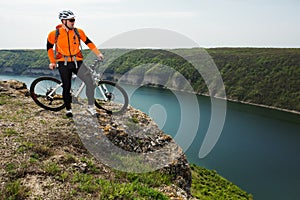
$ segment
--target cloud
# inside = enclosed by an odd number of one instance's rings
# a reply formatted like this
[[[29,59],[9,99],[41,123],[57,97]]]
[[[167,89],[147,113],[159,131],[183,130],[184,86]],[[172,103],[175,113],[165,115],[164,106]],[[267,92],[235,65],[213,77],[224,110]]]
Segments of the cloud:
[[[53,4],[62,5],[64,4],[69,5],[80,4],[85,3],[83,4],[93,3],[97,3],[99,4],[104,3],[108,4],[107,3],[111,4],[114,3],[119,3],[127,0],[79,0],[75,1],[67,0],[63,1],[59,0],[43,1],[29,0],[23,1],[25,0],[11,0],[9,1],[2,1],[0,4],[0,5],[4,6],[11,5],[15,6],[24,5],[49,5]]]
[[[189,18],[197,16],[195,15],[197,14],[193,12],[177,11],[162,11],[158,12],[120,12],[116,13],[106,12],[102,12],[97,15],[100,18],[131,18],[142,17],[161,18]],[[94,18],[94,15],[93,16]]]

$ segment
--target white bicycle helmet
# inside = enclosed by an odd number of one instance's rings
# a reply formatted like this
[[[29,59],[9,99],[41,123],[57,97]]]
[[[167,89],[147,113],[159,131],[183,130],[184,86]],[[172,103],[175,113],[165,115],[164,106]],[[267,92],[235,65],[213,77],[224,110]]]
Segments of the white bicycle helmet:
[[[64,10],[60,12],[59,15],[59,19],[61,20],[66,19],[70,19],[75,17],[74,13],[72,11],[68,10]]]

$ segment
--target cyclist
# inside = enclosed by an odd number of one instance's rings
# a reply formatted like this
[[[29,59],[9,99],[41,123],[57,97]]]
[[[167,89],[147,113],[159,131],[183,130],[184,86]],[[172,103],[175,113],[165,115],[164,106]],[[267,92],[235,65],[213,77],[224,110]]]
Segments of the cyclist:
[[[88,106],[87,111],[92,115],[98,115],[94,107],[94,84],[92,79],[87,68],[83,63],[83,56],[81,50],[81,46],[80,41],[83,41],[92,51],[96,55],[98,59],[103,60],[104,58],[103,54],[97,49],[95,45],[86,35],[82,29],[78,29],[74,27],[75,21],[75,16],[73,12],[69,10],[64,10],[59,13],[59,19],[61,20],[61,24],[56,27],[56,30],[51,31],[48,36],[47,41],[47,51],[50,62],[49,67],[53,71],[57,66],[59,71],[63,85],[63,99],[66,106],[66,117],[73,117],[71,106],[71,101],[72,99],[70,94],[71,86],[72,73],[76,73],[79,78],[85,82],[86,86],[86,95],[88,98]]]

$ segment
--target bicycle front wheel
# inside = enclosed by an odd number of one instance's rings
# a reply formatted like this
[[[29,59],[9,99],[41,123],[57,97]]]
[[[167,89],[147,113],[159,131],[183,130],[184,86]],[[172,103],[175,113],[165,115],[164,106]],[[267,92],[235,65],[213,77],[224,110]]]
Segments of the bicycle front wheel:
[[[41,107],[47,110],[56,111],[58,111],[64,108],[65,106],[63,99],[62,92],[62,83],[58,79],[51,77],[39,77],[33,81],[30,87],[30,94],[35,103]]]
[[[105,80],[101,80],[103,81],[99,81],[96,87],[95,92],[95,106],[106,111],[107,113],[112,114],[120,114],[122,113],[127,109],[128,105],[128,96],[125,90],[117,84],[113,82]]]

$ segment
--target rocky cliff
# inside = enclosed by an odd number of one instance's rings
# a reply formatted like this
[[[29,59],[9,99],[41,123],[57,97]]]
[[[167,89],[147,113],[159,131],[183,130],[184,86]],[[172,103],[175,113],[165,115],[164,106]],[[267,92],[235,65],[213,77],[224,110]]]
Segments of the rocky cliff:
[[[135,174],[130,172],[121,172],[95,158],[94,151],[87,148],[85,138],[89,137],[89,125],[86,125],[84,133],[78,133],[78,124],[75,119],[64,118],[64,111],[58,112],[52,112],[44,110],[35,105],[29,96],[25,84],[17,81],[0,81],[0,88],[1,99],[0,104],[1,111],[0,122],[1,132],[0,136],[1,142],[0,152],[1,156],[0,196],[9,197],[13,196],[19,199],[26,198],[33,199],[37,198],[48,199],[92,199],[98,197],[102,198],[106,195],[92,188],[98,183],[92,181],[106,180],[111,183],[112,188],[117,187],[112,184],[123,185],[129,182],[129,174]],[[165,164],[153,172],[149,171],[145,174],[155,174],[155,178],[151,176],[151,181],[156,181],[166,176],[170,182],[161,184],[142,184],[143,187],[152,187],[156,192],[174,199],[191,199],[190,193],[191,181],[191,170],[184,154],[171,137],[162,132],[152,120],[145,114],[131,107],[122,117],[111,116],[99,110],[98,127],[99,131],[97,138],[105,136],[113,144],[127,152],[133,152],[143,155],[154,152],[163,147],[165,152],[162,159],[149,156],[148,163],[157,162]],[[132,161],[124,157],[120,160],[125,164]],[[145,132],[147,126],[147,137],[140,137],[137,135]],[[135,134],[128,132],[130,126],[134,126]],[[93,178],[89,181],[93,183],[85,182],[85,181],[90,174]],[[102,149],[112,147],[102,143]],[[142,163],[137,166],[142,167],[147,167]],[[87,141],[96,141],[96,137]],[[126,193],[121,195],[126,197]],[[98,187],[103,187],[103,184]]]
[[[213,171],[204,168],[189,164],[181,149],[170,136],[162,132],[149,116],[131,107],[121,116],[111,116],[100,110],[100,118],[88,118],[85,112],[79,109],[72,119],[64,117],[64,111],[56,112],[47,111],[34,104],[24,83],[12,80],[13,81],[0,81],[0,153],[1,157],[0,170],[0,195],[1,199],[118,199],[175,199],[179,200],[190,199],[240,199],[249,200],[253,197]]]

